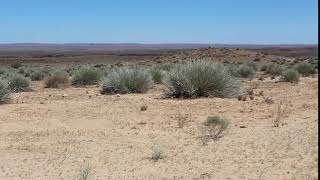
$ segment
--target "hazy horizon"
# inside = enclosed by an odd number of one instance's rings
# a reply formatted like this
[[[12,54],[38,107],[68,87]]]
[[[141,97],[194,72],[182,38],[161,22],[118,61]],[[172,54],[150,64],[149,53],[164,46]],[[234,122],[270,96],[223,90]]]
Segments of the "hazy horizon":
[[[274,0],[256,1],[251,0],[237,1],[228,0],[224,1],[213,1],[209,0],[195,1],[187,0],[182,2],[165,0],[161,1],[142,0],[138,1],[121,0],[117,1],[106,1],[98,0],[94,1],[76,0],[65,1],[61,0],[50,1],[36,0],[23,1],[13,0],[4,0],[0,7],[0,44],[34,43],[49,44],[76,44],[80,43],[91,44],[117,44],[121,43],[128,44],[232,44],[261,45],[318,44],[318,1],[312,0],[286,0],[278,1]]]

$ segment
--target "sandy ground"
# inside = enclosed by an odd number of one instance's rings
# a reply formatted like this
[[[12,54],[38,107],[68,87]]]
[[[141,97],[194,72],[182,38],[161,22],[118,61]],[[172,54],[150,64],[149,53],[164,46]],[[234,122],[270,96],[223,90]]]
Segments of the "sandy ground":
[[[163,87],[157,86],[146,94],[131,94],[118,96],[97,96],[98,91],[97,87],[57,89],[44,89],[41,82],[33,83],[34,92],[14,94],[12,104],[0,105],[0,179],[24,179],[41,180],[74,179],[82,168],[90,164],[93,179],[227,179],[317,179],[318,147],[318,78],[304,78],[297,84],[254,81],[243,83],[247,86],[258,87],[254,91],[255,95],[262,89],[265,95],[273,98],[275,104],[267,104],[261,96],[255,96],[254,100],[240,101],[236,99],[205,98],[185,100],[163,99],[161,97]],[[215,141],[211,141],[204,147],[201,142],[199,128],[209,115],[218,115],[227,118],[231,123],[227,132],[223,137]],[[283,97],[289,105],[280,127],[273,127],[272,121],[279,102]],[[152,148],[156,143],[164,153],[164,158],[156,162],[150,159],[152,152]],[[185,117],[188,121],[181,129],[176,121],[180,117]],[[145,104],[149,108],[145,111],[140,111],[140,106]]]

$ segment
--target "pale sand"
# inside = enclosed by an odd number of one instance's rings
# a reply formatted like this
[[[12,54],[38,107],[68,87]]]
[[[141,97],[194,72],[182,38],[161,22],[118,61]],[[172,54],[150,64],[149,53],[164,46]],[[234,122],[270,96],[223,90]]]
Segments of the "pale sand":
[[[317,178],[318,148],[318,78],[302,78],[302,81],[297,84],[254,81],[244,84],[253,86],[257,82],[259,87],[253,91],[257,94],[262,89],[265,95],[273,98],[276,102],[270,105],[263,101],[263,97],[255,96],[255,100],[240,101],[236,99],[206,98],[186,100],[166,99],[161,99],[163,86],[157,86],[146,94],[132,94],[117,96],[96,96],[99,90],[95,87],[83,88],[51,89],[44,89],[41,82],[33,84],[34,92],[15,94],[11,104],[0,105],[0,179],[29,179],[36,180],[48,179],[53,180],[64,179],[69,180],[75,178],[82,167],[89,163],[92,168],[92,179],[226,179],[306,179]],[[217,141],[210,141],[206,147],[201,144],[199,126],[209,115],[219,115],[229,119],[231,123],[227,133]],[[273,114],[280,99],[285,96],[289,104],[286,116],[282,119],[284,124],[279,127],[272,127]],[[164,152],[164,158],[156,162],[150,159],[152,152],[151,148],[154,144],[158,144]],[[182,128],[178,128],[177,119],[178,115],[189,116],[189,122]],[[140,106],[145,104],[149,107],[146,111],[140,111]],[[65,93],[68,97],[62,97]]]

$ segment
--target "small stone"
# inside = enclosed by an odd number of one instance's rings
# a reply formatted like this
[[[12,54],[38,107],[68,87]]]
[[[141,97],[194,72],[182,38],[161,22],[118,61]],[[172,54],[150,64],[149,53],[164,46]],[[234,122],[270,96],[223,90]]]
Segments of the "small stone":
[[[67,94],[63,94],[62,97],[64,98],[68,96]]]
[[[40,104],[44,104],[44,102],[40,102]]]
[[[114,95],[117,97],[121,97],[121,95],[119,94]]]
[[[264,99],[267,104],[273,104],[274,102],[272,98],[270,97],[265,97]]]
[[[250,100],[254,100],[254,96],[252,94],[250,97]]]
[[[241,128],[246,128],[246,126],[242,125],[238,126]]]
[[[259,91],[259,96],[263,96],[263,91],[261,91],[263,90]]]
[[[144,105],[140,106],[140,111],[146,111],[147,109],[147,105]]]

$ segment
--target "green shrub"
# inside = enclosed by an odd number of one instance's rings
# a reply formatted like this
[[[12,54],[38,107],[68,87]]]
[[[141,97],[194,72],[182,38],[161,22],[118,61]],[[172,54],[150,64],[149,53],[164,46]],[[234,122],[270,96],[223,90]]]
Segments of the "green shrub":
[[[45,75],[42,71],[38,70],[37,70],[33,72],[32,72],[30,76],[31,80],[34,81],[40,81],[44,79]]]
[[[289,69],[285,71],[282,74],[282,80],[286,82],[298,82],[300,77],[299,73],[297,73],[299,72],[293,69]]]
[[[268,68],[269,64],[264,64],[260,66],[260,71],[266,71]]]
[[[151,88],[152,84],[152,79],[150,75],[147,71],[141,69],[135,68],[123,68],[125,67],[113,70],[104,80],[103,79],[100,85],[100,90],[101,94],[128,93],[144,93],[149,89]]]
[[[267,67],[266,71],[265,72],[265,73],[273,76],[277,76],[282,74],[283,68],[279,65],[273,64],[269,64]]]
[[[72,80],[72,84],[75,85],[79,86],[80,85],[93,85],[98,83],[102,76],[100,72],[97,69],[89,67],[84,67],[86,68],[81,68],[74,72],[74,75]]]
[[[163,83],[164,75],[165,75],[163,71],[157,68],[151,68],[150,71],[151,77],[152,75],[153,82],[157,83],[155,84],[159,84]]]
[[[258,70],[258,67],[256,63],[249,62],[245,64],[250,67],[255,71]]]
[[[255,74],[255,69],[253,67],[246,64],[243,64],[242,66],[241,64],[237,70],[237,73],[238,77],[246,78],[253,77]]]
[[[22,65],[22,64],[18,62],[11,64],[11,67],[15,69],[17,69],[23,66]]]
[[[2,104],[8,102],[10,99],[10,92],[8,87],[8,83],[4,80],[0,79],[0,104]]]
[[[207,61],[201,61],[197,60],[189,63],[180,65],[176,67],[168,74],[168,78],[166,84],[168,88],[167,96],[178,97],[184,97],[188,98],[193,97],[206,97],[210,96],[217,97],[229,97],[236,96],[239,92],[240,87],[240,83],[231,75],[228,68],[221,64],[217,64]]]
[[[306,76],[311,74],[315,74],[315,67],[311,64],[303,62],[301,63],[296,64],[294,68],[301,74],[304,76]]]
[[[67,74],[67,73],[62,72],[58,71],[53,73],[45,79],[45,87],[48,88],[61,88],[69,86],[70,82],[69,83],[69,78]]]
[[[9,86],[10,91],[15,92],[22,92],[31,90],[30,85],[30,80],[27,78],[19,74],[13,74],[7,79],[9,79],[9,83],[8,88]]]

